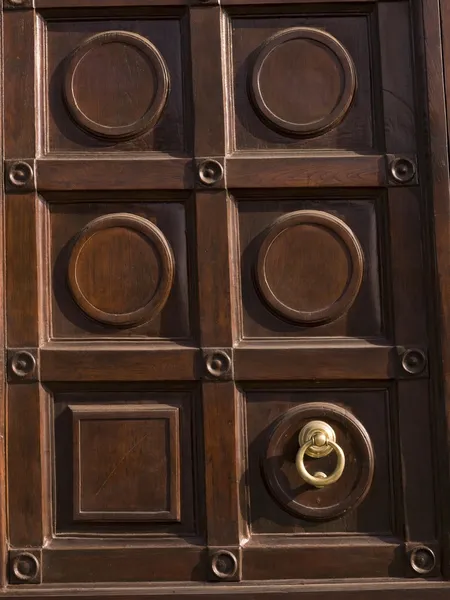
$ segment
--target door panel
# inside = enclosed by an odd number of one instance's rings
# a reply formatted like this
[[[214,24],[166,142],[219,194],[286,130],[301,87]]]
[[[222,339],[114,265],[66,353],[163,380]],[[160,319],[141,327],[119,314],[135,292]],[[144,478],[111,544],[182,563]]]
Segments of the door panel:
[[[256,581],[439,578],[445,573],[436,470],[435,356],[429,303],[431,262],[428,236],[426,175],[420,161],[424,106],[415,82],[422,67],[414,51],[411,5],[406,0],[342,2],[185,1],[37,0],[33,3],[8,1],[4,10],[6,222],[8,522],[9,584],[68,587],[101,584],[222,582],[237,588]]]

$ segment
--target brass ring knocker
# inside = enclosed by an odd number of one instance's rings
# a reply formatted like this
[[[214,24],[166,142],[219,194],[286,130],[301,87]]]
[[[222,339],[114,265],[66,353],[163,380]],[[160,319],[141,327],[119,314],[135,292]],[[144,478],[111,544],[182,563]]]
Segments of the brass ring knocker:
[[[345,456],[343,450],[336,442],[336,436],[332,427],[326,423],[321,421],[311,421],[300,431],[299,438],[299,442],[300,448],[296,456],[296,466],[299,473],[303,480],[315,487],[320,488],[333,484],[339,480],[345,468]],[[335,470],[329,476],[319,471],[313,475],[308,472],[304,464],[304,460],[305,454],[311,457],[318,458],[329,455],[334,450],[337,454],[337,464]]]

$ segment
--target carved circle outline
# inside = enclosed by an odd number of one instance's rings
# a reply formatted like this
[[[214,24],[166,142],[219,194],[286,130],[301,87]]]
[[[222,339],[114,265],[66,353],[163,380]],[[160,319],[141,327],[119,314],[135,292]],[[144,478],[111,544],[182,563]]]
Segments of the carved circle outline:
[[[319,402],[311,402],[292,408],[276,421],[271,431],[266,454],[263,458],[263,471],[269,491],[282,508],[294,516],[312,520],[329,520],[334,519],[357,507],[368,494],[373,480],[375,461],[374,452],[370,436],[360,421],[348,411],[334,404]],[[274,464],[273,458],[281,455],[278,451],[292,431],[299,432],[307,420],[319,418],[328,422],[328,419],[336,421],[344,427],[351,437],[363,457],[360,461],[360,475],[352,491],[346,498],[336,502],[330,506],[312,507],[302,504],[294,498],[284,486],[284,478],[280,476],[279,466]],[[291,461],[296,461],[294,456]]]
[[[168,69],[162,56],[155,46],[147,39],[136,33],[121,31],[108,31],[91,36],[73,51],[69,58],[68,66],[65,76],[63,88],[65,103],[74,121],[90,134],[95,136],[112,140],[125,140],[134,138],[144,133],[153,127],[158,121],[165,107],[170,89],[170,78]],[[155,95],[151,104],[143,116],[136,121],[127,125],[115,126],[103,125],[92,120],[82,111],[78,105],[73,87],[73,81],[78,67],[90,51],[95,48],[110,43],[122,43],[135,48],[146,58],[154,72],[157,84]]]
[[[321,135],[339,124],[345,117],[352,105],[357,87],[356,70],[351,56],[344,46],[332,35],[320,29],[307,27],[297,27],[282,30],[269,38],[261,45],[249,79],[250,96],[260,115],[266,123],[284,133],[293,134],[300,137],[312,137]],[[267,106],[262,94],[260,84],[260,77],[265,61],[274,50],[282,44],[296,39],[308,39],[323,45],[335,55],[344,73],[344,82],[342,94],[340,99],[332,111],[327,115],[316,121],[308,123],[297,123],[286,120],[278,116]]]
[[[122,326],[139,325],[152,319],[162,310],[169,296],[174,281],[175,267],[175,262],[172,250],[166,238],[159,228],[148,220],[137,215],[126,213],[116,213],[102,216],[93,220],[84,227],[79,234],[70,255],[68,271],[68,285],[74,299],[80,308],[90,317],[98,321],[109,325]],[[155,293],[146,305],[136,310],[125,313],[108,313],[94,306],[85,296],[78,284],[76,271],[78,259],[84,246],[92,236],[101,231],[116,227],[134,230],[144,236],[156,250],[160,265],[161,278]]]
[[[315,325],[330,322],[340,317],[348,311],[358,295],[362,282],[364,270],[364,256],[362,248],[357,238],[351,229],[340,219],[328,213],[312,210],[301,210],[284,215],[270,225],[258,252],[255,272],[257,285],[262,296],[271,309],[288,320],[304,325]],[[268,283],[265,268],[266,259],[272,245],[279,236],[289,228],[305,224],[313,224],[329,230],[340,239],[349,254],[352,271],[346,287],[339,299],[329,306],[315,311],[304,311],[291,308],[279,300]]]
[[[39,575],[40,569],[40,565],[38,559],[32,554],[28,552],[24,552],[12,558],[12,568],[14,575],[18,580],[23,581],[30,581],[34,579]],[[30,574],[25,574],[20,571],[18,567],[22,560],[27,559],[34,569],[34,572]]]
[[[214,574],[217,578],[223,579],[227,579],[234,576],[236,573],[238,568],[238,564],[237,559],[233,553],[229,551],[225,550],[220,550],[213,555],[211,562],[211,567]],[[231,560],[232,566],[232,571],[225,573],[218,568],[218,564],[222,556],[225,556]]]

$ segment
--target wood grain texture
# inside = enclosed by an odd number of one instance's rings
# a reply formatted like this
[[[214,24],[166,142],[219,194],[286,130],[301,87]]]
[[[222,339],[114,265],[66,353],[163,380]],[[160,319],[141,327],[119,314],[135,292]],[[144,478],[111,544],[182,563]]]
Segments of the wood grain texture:
[[[239,543],[242,529],[239,488],[239,483],[241,475],[241,452],[238,427],[238,396],[233,383],[229,382],[221,383],[205,383],[202,388],[205,444],[205,466],[207,521],[207,537],[209,546],[228,546]],[[216,434],[220,431],[220,437]]]
[[[38,383],[17,386],[11,385],[8,390],[8,419],[7,423],[8,431],[8,505],[9,523],[8,536],[11,543],[17,547],[38,547],[42,544],[43,532],[42,518],[43,513],[41,447],[41,402],[39,384]]]
[[[76,583],[80,582],[103,583],[111,581],[111,569],[115,571],[114,579],[118,582],[127,582],[165,581],[169,579],[173,581],[200,581],[205,579],[205,561],[201,561],[202,551],[198,546],[181,543],[170,545],[170,542],[165,548],[146,546],[128,548],[125,554],[122,548],[99,549],[82,547],[78,549],[70,544],[53,545],[44,551],[43,559],[44,571],[44,579],[50,583],[59,584],[69,581]],[[124,558],[128,562],[124,570]]]
[[[5,230],[6,257],[8,262],[8,268],[6,272],[6,304],[8,329],[7,334],[7,344],[12,347],[30,347],[37,346],[39,337],[38,306],[37,239],[36,210],[37,212],[35,193],[15,195],[6,203]]]
[[[223,156],[225,152],[225,123],[224,118],[225,112],[222,67],[221,28],[222,13],[218,6],[211,6],[206,10],[201,6],[197,7],[193,6],[189,11],[190,34],[190,48],[192,63],[192,90],[194,98],[194,109],[192,115],[194,130],[194,152],[197,157],[205,156]]]
[[[281,156],[277,157],[264,157],[241,156],[237,154],[226,159],[226,180],[229,188],[254,188],[333,187],[374,187],[384,185],[387,181],[386,169],[384,157],[376,155],[372,156],[341,156],[337,155],[325,156],[308,155],[304,157]]]
[[[230,200],[223,191],[196,191],[196,231],[199,311],[199,333],[202,346],[207,347],[232,347],[233,323],[235,317],[232,308],[232,279],[230,262],[231,244],[231,231]]]
[[[84,345],[60,345],[56,343],[44,346],[41,350],[41,373],[42,381],[152,381],[177,380],[191,380],[196,379],[195,361],[196,350],[192,348],[173,347],[159,348],[143,348],[137,345],[126,348],[123,345],[115,348],[110,345],[97,348],[91,347],[87,353]]]
[[[263,345],[249,342],[239,345],[235,350],[235,376],[237,380],[272,380],[357,379],[390,379],[399,373],[398,362],[398,354],[394,347],[358,344],[353,347],[347,345],[322,347],[318,348],[313,345],[297,347],[289,343],[283,347],[279,345]]]
[[[9,81],[9,85],[4,88],[4,100],[7,106],[8,117],[4,122],[4,158],[34,158],[37,148],[35,133],[37,126],[35,119],[35,56],[33,43],[22,43],[26,39],[31,41],[35,40],[36,26],[33,11],[19,11],[17,12],[7,12],[3,15],[4,31],[3,77],[5,81]]]
[[[449,178],[449,149],[448,106],[450,98],[448,84],[450,25],[450,16],[447,3],[424,0],[421,13],[420,7],[416,7],[416,18],[422,27],[421,31],[424,41],[418,48],[418,55],[426,69],[427,94],[424,99],[429,121],[426,130],[426,138],[431,154],[424,158],[424,164],[429,168],[432,175],[429,184],[429,193],[432,198],[429,212],[434,230],[432,259],[435,269],[438,293],[431,305],[436,312],[435,317],[438,323],[438,334],[435,339],[439,361],[436,366],[433,390],[437,400],[436,405],[437,413],[446,420],[446,427],[436,432],[438,441],[449,446],[450,398],[450,357],[448,340],[450,333],[450,267],[448,247],[450,236],[450,199],[448,182]],[[448,504],[445,499],[450,492],[448,454],[442,456],[439,452],[438,457],[439,486],[442,491],[440,498],[444,529],[448,531],[450,516]],[[450,577],[449,559],[450,555],[450,540],[447,533],[444,539],[444,553],[443,568],[446,578]]]
[[[218,594],[226,600],[243,597],[249,600],[255,600],[261,597],[261,586],[264,586],[263,597],[268,600],[282,600],[290,596],[307,600],[377,600],[381,597],[386,600],[423,600],[446,600],[450,587],[447,582],[429,582],[417,580],[406,582],[393,581],[389,579],[384,579],[378,582],[363,579],[357,582],[344,582],[340,579],[333,585],[322,583],[301,584],[264,581],[234,584],[230,583],[223,584],[215,583],[213,587],[209,584],[186,585],[172,584],[169,592],[166,586],[157,586],[122,587],[118,584],[114,586],[114,599],[125,600],[131,596],[144,600],[163,600],[170,596],[182,600],[190,600],[194,594],[206,600],[213,600]],[[20,596],[25,599],[61,597],[73,600],[79,596],[80,586],[63,590],[59,587],[48,587],[44,585],[34,594],[27,593]],[[105,594],[104,586],[101,592],[91,592],[90,598],[95,597],[100,593]],[[15,598],[14,594],[5,594],[5,598]]]
[[[127,190],[131,188],[135,190],[162,189],[190,189],[193,185],[193,176],[187,159],[177,158],[147,159],[143,158],[127,159],[101,159],[93,160],[87,157],[78,159],[41,159],[37,161],[37,185],[41,191],[55,191],[62,192],[67,189],[67,183],[70,179],[70,189],[79,191],[92,190]]]
[[[448,292],[448,149],[445,99],[447,44],[442,57],[439,0],[270,1],[266,0],[170,0],[163,6],[152,0],[24,0],[4,0],[4,93],[6,180],[5,235],[6,313],[8,397],[7,434],[10,586],[1,590],[6,597],[105,596],[287,598],[321,599],[442,598],[450,593],[448,585],[434,579],[448,575],[448,467],[442,384],[448,388],[447,341],[450,319]],[[333,427],[346,463],[330,486],[311,485],[307,473],[333,473],[340,450],[318,459],[302,454],[307,475],[297,463],[300,430],[315,418]],[[13,568],[28,551],[43,561],[32,592]],[[38,366],[29,374],[18,358],[35,355]],[[444,7],[442,25],[450,24],[450,12]]]

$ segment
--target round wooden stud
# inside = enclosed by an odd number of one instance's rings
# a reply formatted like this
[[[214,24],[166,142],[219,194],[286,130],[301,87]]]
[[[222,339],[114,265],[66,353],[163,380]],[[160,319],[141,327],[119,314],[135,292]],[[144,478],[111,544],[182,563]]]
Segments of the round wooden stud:
[[[415,176],[416,172],[416,168],[413,162],[409,158],[398,157],[391,162],[390,167],[391,174],[394,180],[399,183],[407,183],[413,180]]]
[[[217,161],[212,159],[208,159],[199,164],[198,171],[198,175],[200,182],[204,185],[209,186],[213,185],[219,181],[223,178],[223,168],[221,164]]]
[[[39,573],[40,567],[38,559],[32,554],[27,552],[25,552],[15,556],[12,560],[12,570],[17,580],[25,582],[31,581],[37,577]]]
[[[237,560],[233,553],[226,550],[220,550],[213,555],[211,561],[211,567],[214,574],[217,578],[222,579],[227,579],[234,576],[237,572],[238,564]]]
[[[34,174],[32,166],[26,162],[22,161],[17,161],[9,165],[7,176],[10,183],[14,186],[18,188],[24,187],[28,185],[32,179]]]
[[[435,569],[436,565],[436,558],[434,553],[429,547],[423,546],[418,546],[411,551],[410,556],[410,563],[413,570],[417,573],[421,575],[425,575],[431,573]]]
[[[405,371],[410,374],[415,375],[422,373],[425,369],[427,362],[426,355],[422,350],[418,349],[410,349],[405,351],[402,357],[402,365]]]
[[[30,352],[26,351],[19,351],[12,357],[11,362],[11,368],[13,372],[17,377],[23,378],[33,373],[36,367],[36,359]]]

